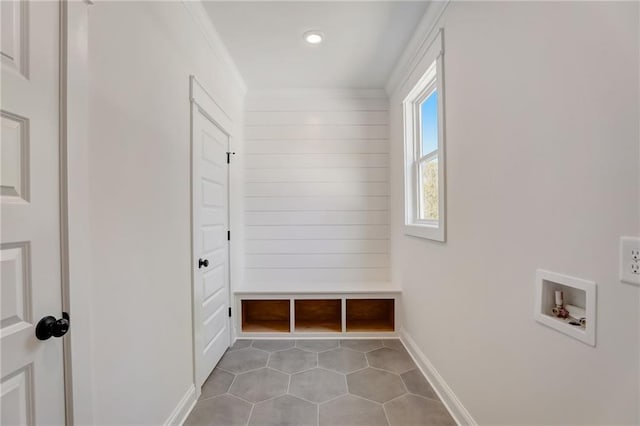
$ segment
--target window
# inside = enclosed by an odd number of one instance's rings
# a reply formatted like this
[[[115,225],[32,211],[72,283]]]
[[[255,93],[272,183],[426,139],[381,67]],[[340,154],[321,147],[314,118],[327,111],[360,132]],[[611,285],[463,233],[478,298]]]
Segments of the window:
[[[409,92],[403,103],[405,139],[405,234],[440,241],[445,241],[444,145],[444,136],[442,54],[441,33],[439,33],[422,62],[429,65],[426,71]]]

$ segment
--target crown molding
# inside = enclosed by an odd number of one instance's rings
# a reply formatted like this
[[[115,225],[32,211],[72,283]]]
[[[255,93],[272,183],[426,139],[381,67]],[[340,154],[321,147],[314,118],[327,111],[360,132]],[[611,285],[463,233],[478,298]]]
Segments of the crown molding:
[[[417,27],[415,32],[390,75],[386,85],[385,89],[389,97],[405,82],[420,60],[425,50],[429,48],[430,41],[435,30],[437,30],[437,24],[450,2],[450,0],[437,0],[430,3],[423,17]]]
[[[356,99],[379,98],[387,99],[387,94],[384,89],[360,89],[356,88],[350,89],[336,89],[314,88],[309,89],[289,88],[281,89],[250,89],[246,96],[253,99],[260,98],[283,99],[296,99],[308,97],[312,97],[318,99],[335,99],[352,98]]]
[[[243,93],[247,93],[247,86],[241,74],[214,26],[210,18],[203,5],[201,0],[182,0],[182,3],[189,13],[192,18],[195,22],[213,51],[215,56],[223,62],[233,73],[236,83]]]

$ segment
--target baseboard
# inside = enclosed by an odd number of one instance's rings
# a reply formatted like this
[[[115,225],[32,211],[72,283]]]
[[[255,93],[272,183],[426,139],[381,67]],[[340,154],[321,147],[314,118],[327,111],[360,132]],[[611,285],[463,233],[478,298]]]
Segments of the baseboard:
[[[407,350],[442,401],[456,421],[460,425],[477,425],[477,423],[466,409],[423,352],[419,348],[413,339],[403,327],[400,332],[400,338]]]
[[[181,426],[184,422],[197,402],[195,388],[196,387],[192,384],[181,399],[169,417],[164,424],[167,426]]]

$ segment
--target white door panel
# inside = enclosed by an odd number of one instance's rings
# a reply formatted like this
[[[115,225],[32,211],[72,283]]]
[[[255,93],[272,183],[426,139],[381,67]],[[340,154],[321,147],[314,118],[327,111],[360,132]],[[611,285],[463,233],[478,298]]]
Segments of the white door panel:
[[[212,310],[213,312],[205,316],[203,323],[204,327],[204,338],[205,350],[210,344],[215,343],[214,339],[224,328],[224,323],[226,320],[226,313],[223,305],[217,304],[214,305],[215,300],[212,300],[211,303],[205,302],[207,308],[206,311]]]
[[[220,293],[224,292],[225,286],[225,268],[223,263],[218,265],[210,266],[210,270],[204,274],[203,284],[203,299],[206,301],[213,297],[217,295],[224,296]]]
[[[209,208],[202,211],[201,222],[201,226],[215,226],[215,224],[221,223],[228,214],[226,210],[222,208]]]
[[[2,51],[1,102],[1,146],[0,201],[2,217],[0,251],[1,291],[0,295],[1,383],[1,424],[63,424],[65,420],[62,340],[57,338],[42,341],[35,338],[35,326],[42,317],[51,315],[60,318],[62,309],[61,285],[59,162],[59,6],[59,2],[2,1],[1,47]]]
[[[193,244],[194,266],[194,328],[196,376],[196,385],[199,390],[229,345],[230,339],[230,331],[228,314],[229,300],[229,257],[227,233],[228,229],[228,166],[226,161],[229,142],[228,136],[201,111],[195,104],[193,110],[193,157],[192,161],[193,173]],[[200,267],[199,259],[207,261],[207,266]]]
[[[207,226],[202,229],[203,246],[202,248],[203,254],[208,255],[212,254],[212,252],[223,248],[226,243],[226,227],[223,225],[215,225],[213,226]]]
[[[218,182],[214,182],[204,179],[203,179],[201,184],[202,186],[202,204],[207,207],[223,207],[222,202],[224,196],[225,187]],[[204,168],[203,172],[206,173],[206,168]],[[210,173],[207,175],[212,176],[212,174]]]

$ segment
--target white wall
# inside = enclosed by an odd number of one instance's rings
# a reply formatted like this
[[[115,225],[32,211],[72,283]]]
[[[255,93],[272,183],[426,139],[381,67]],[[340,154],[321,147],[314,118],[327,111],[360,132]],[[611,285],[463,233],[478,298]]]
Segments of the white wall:
[[[221,51],[214,51],[182,2],[97,2],[89,10],[90,124],[89,128],[90,218],[92,262],[93,406],[95,424],[163,424],[193,383],[192,358],[191,299],[189,75],[194,74],[237,123],[241,123],[242,87]]]
[[[639,64],[639,16],[637,3],[575,2],[567,3],[451,2],[436,27],[444,27],[446,96],[448,240],[443,244],[402,235],[402,161],[401,98],[399,92],[391,99],[392,238],[394,282],[402,283],[406,329],[479,424],[638,424],[639,315],[638,288],[618,282],[618,236],[640,234]],[[597,281],[597,347],[593,348],[539,324],[533,320],[534,275],[537,267]],[[425,69],[422,63],[408,79],[414,82]]]
[[[313,284],[317,289],[325,284],[364,282],[385,282],[389,280],[388,155],[388,102],[386,94],[381,90],[362,91],[288,90],[249,92],[245,108],[245,157],[246,287],[257,288],[268,283]]]

